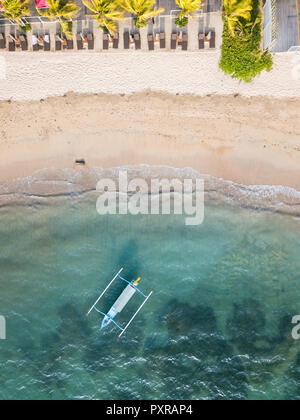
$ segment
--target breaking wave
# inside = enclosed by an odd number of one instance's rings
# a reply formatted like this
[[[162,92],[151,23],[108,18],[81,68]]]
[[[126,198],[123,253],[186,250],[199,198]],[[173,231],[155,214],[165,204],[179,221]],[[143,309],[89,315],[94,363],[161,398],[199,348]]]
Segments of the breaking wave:
[[[300,217],[300,191],[284,186],[254,185],[244,185],[209,175],[200,173],[189,167],[179,169],[166,166],[159,166],[140,165],[136,166],[126,166],[107,169],[99,168],[46,169],[37,171],[31,176],[6,182],[0,185],[0,207],[15,205],[47,205],[57,198],[66,197],[74,199],[89,195],[91,200],[97,199],[96,185],[100,179],[113,179],[116,183],[116,189],[118,192],[118,178],[120,170],[127,171],[129,181],[134,178],[141,178],[147,181],[150,187],[151,179],[190,179],[194,181],[199,178],[204,180],[205,184],[206,199],[211,204],[229,204],[243,207],[276,212],[284,214],[289,214],[296,217]]]

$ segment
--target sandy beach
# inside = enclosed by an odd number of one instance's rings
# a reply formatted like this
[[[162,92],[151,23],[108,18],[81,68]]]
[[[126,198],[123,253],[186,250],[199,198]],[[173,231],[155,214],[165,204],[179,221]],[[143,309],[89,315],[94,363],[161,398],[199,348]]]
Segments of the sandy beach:
[[[4,60],[3,67],[6,71],[2,76],[7,77],[1,80],[1,61],[0,65],[0,100],[28,101],[44,99],[50,96],[59,96],[69,92],[82,93],[90,93],[129,94],[148,90],[166,92],[174,94],[192,94],[202,96],[209,95],[230,95],[239,94],[247,97],[258,96],[267,96],[279,98],[294,97],[300,97],[300,55],[296,53],[282,53],[274,55],[274,65],[271,72],[264,72],[250,84],[242,83],[224,74],[219,68],[220,51],[198,52],[187,52],[179,51],[167,52],[131,51],[124,52],[92,53],[41,53],[19,52],[15,54],[1,52],[0,59]]]
[[[5,78],[0,81],[0,167],[0,179],[4,180],[31,175],[37,170],[43,168],[74,168],[74,159],[85,158],[89,169],[94,166],[106,168],[124,165],[168,165],[176,168],[191,167],[202,173],[249,185],[282,185],[300,189],[300,98],[299,54],[275,54],[273,70],[269,73],[264,72],[250,84],[241,83],[225,75],[218,68],[219,52],[196,53],[192,52],[131,52],[125,53],[79,54],[75,53],[58,54],[6,53],[1,55],[5,65]]]
[[[125,165],[166,165],[178,168],[191,167],[202,173],[249,185],[284,185],[300,190],[300,99],[280,99],[259,97],[245,98],[238,96],[212,96],[200,97],[189,95],[174,95],[159,93],[146,92],[130,95],[82,95],[71,93],[61,97],[26,103],[5,101],[0,103],[0,181],[27,176],[42,168],[75,168],[75,159],[85,158],[88,168],[97,167],[108,168]]]

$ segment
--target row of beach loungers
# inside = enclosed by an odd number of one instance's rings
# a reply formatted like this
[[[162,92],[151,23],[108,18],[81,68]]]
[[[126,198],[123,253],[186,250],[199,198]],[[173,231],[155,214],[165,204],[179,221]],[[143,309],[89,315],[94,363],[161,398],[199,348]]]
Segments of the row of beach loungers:
[[[27,37],[24,33],[18,36],[11,34],[6,37],[0,32],[0,49],[8,48],[9,51],[14,51],[17,49],[24,51],[28,51],[28,44]],[[42,35],[32,34],[32,48],[34,52],[39,50],[50,51],[50,35],[47,33]],[[78,33],[76,39],[77,50],[82,50],[86,49],[90,50],[94,50],[94,35],[91,33],[86,34]],[[131,34],[128,30],[123,33],[124,49],[134,48],[137,50],[141,49],[141,37],[139,33]],[[151,52],[156,46],[162,49],[166,48],[166,36],[164,32],[154,34],[147,34],[148,48]],[[171,50],[175,50],[180,46],[184,52],[188,50],[188,34],[174,32],[171,36]],[[214,30],[207,33],[199,33],[198,37],[199,49],[204,49],[207,42],[209,48],[216,48],[216,35]],[[65,49],[70,50],[74,50],[74,39],[69,39],[63,34],[55,34],[55,50],[60,51]],[[113,36],[104,32],[103,39],[103,50],[107,50],[110,48],[119,49],[119,34],[117,33]]]
[[[12,34],[7,37],[8,38],[7,43],[7,47],[9,51],[15,51],[17,47],[18,49],[19,47],[22,51],[26,51],[28,50],[28,46],[27,39],[26,35],[20,35],[16,37]],[[4,35],[5,34],[0,33],[0,49],[5,49],[6,47],[6,39]]]

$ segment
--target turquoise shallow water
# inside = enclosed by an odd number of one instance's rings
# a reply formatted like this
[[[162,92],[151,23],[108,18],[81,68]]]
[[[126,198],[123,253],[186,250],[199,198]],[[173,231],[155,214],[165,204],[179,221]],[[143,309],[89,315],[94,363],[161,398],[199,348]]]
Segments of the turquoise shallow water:
[[[292,316],[300,314],[299,259],[300,243],[299,218],[246,208],[228,203],[218,204],[212,199],[207,201],[205,223],[197,227],[185,227],[182,216],[99,216],[96,212],[94,199],[87,195],[57,198],[54,204],[44,200],[42,205],[4,207],[0,209],[0,313],[7,319],[7,341],[0,341],[0,399],[7,399],[245,399],[300,399],[300,343],[291,338]],[[124,264],[127,279],[140,275],[142,279],[141,288],[146,292],[154,289],[155,293],[123,338],[118,340],[116,327],[99,332],[101,317],[95,313],[86,318],[85,313],[114,274]],[[117,282],[100,306],[107,311],[124,286]],[[142,301],[136,295],[118,319],[123,324]]]

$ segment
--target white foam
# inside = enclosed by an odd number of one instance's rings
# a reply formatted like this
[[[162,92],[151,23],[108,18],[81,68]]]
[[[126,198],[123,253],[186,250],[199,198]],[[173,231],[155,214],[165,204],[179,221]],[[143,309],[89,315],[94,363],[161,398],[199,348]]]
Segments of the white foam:
[[[152,166],[143,164],[135,166],[125,166],[106,169],[95,167],[90,169],[78,170],[70,168],[59,170],[52,168],[37,171],[31,176],[14,180],[0,185],[0,205],[12,204],[16,202],[30,204],[37,200],[46,202],[52,198],[75,195],[76,196],[88,193],[96,193],[96,185],[99,180],[105,178],[118,179],[119,171],[125,169],[128,173],[128,178],[143,178],[149,182],[152,178],[183,179],[204,179],[205,183],[206,199],[219,204],[226,203],[255,208],[266,209],[279,212],[292,214],[296,216],[300,215],[300,192],[292,188],[281,186],[255,185],[244,185],[205,174],[201,174],[192,168],[174,168],[167,166]]]

